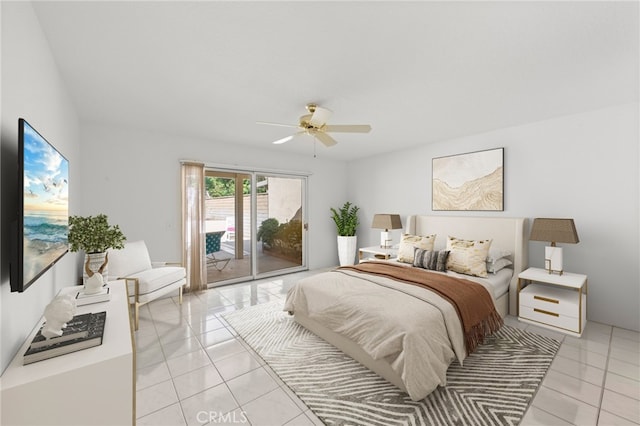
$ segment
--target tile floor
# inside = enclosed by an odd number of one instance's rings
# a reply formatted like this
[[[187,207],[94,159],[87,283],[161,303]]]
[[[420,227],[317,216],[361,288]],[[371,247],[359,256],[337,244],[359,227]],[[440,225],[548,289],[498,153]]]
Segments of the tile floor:
[[[186,295],[181,307],[175,297],[158,300],[142,307],[140,328],[136,335],[137,357],[137,379],[136,412],[138,425],[194,425],[199,424],[222,425],[239,424],[256,426],[301,425],[322,425],[321,421],[289,390],[277,376],[219,315],[248,306],[275,300],[284,300],[287,291],[298,279],[319,271],[311,271],[212,289],[197,295]],[[639,333],[592,322],[588,323],[584,336],[580,339],[518,322],[515,317],[507,317],[507,324],[548,335],[562,341],[560,350],[523,420],[522,425],[640,425],[640,340]]]

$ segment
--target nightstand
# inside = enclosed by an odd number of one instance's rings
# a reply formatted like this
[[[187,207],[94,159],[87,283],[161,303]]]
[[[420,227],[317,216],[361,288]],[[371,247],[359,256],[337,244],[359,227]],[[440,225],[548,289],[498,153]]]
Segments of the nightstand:
[[[361,262],[367,254],[377,259],[389,259],[393,257],[397,257],[398,252],[398,248],[383,248],[379,246],[372,246],[370,247],[364,247],[359,249],[358,254],[358,258]]]
[[[564,272],[562,275],[550,274],[544,269],[538,268],[530,268],[518,274],[518,315],[520,321],[563,332],[577,337],[581,336],[587,321],[586,315],[587,275]]]

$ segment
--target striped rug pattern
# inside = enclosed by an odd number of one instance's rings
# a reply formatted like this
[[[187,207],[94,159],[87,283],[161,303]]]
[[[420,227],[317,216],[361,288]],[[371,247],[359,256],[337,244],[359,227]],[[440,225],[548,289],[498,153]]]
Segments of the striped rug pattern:
[[[291,316],[282,311],[282,301],[246,308],[223,316],[238,333],[326,425],[518,425],[561,344],[552,339],[505,325],[466,359],[462,368],[455,360],[447,372],[447,387],[440,387],[422,401],[413,401],[403,392],[334,347],[296,323]]]

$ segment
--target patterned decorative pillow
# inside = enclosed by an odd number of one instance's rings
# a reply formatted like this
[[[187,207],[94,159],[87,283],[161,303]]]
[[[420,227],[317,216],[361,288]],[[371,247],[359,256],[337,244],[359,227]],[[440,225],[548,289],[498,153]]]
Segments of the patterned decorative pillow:
[[[413,264],[415,256],[415,249],[429,250],[433,250],[436,234],[425,236],[419,236],[408,234],[403,234],[400,243],[398,253],[398,261]]]
[[[446,250],[435,251],[429,250],[415,249],[415,256],[413,266],[442,272],[446,272],[446,262],[450,252]]]
[[[470,275],[481,277],[487,277],[486,259],[488,255],[492,240],[464,240],[449,236],[447,242],[446,249],[450,251],[447,261],[447,269],[460,273]]]

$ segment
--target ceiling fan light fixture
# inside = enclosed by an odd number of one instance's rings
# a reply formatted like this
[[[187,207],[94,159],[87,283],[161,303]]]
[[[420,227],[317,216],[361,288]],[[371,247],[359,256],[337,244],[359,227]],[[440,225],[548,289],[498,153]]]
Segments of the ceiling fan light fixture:
[[[307,108],[312,114],[310,120],[309,118],[309,123],[315,127],[318,128],[325,125],[328,121],[332,114],[332,111],[325,108],[322,108],[316,105],[313,105],[313,108],[310,108],[308,104]]]

